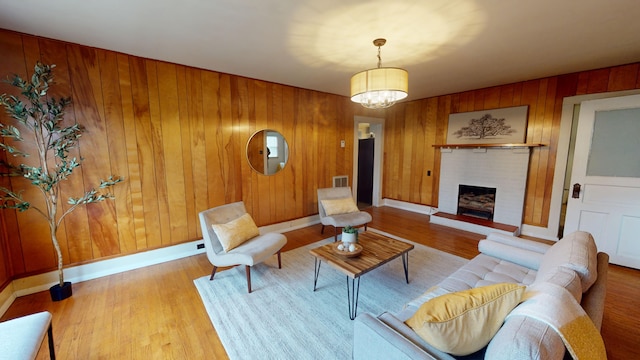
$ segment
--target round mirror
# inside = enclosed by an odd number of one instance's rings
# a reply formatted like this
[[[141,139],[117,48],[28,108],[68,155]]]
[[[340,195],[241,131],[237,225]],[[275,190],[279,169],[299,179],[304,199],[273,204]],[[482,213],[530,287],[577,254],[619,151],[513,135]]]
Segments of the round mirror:
[[[248,162],[255,171],[265,175],[272,175],[284,168],[288,160],[288,145],[285,139],[279,132],[268,129],[255,132],[248,141],[246,150]]]

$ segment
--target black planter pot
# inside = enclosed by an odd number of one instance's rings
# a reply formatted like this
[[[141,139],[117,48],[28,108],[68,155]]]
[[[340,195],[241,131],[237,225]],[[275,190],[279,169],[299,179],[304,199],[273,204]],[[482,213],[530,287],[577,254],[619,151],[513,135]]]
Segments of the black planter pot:
[[[50,293],[52,301],[59,301],[63,300],[72,296],[72,283],[70,282],[64,282],[63,287],[58,284],[55,285],[50,288]]]

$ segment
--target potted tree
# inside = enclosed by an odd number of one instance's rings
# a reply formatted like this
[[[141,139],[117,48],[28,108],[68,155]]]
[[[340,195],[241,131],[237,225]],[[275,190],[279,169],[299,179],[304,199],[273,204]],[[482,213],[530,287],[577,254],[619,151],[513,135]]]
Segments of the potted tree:
[[[70,158],[69,151],[77,147],[82,130],[78,123],[68,125],[63,123],[65,107],[70,104],[70,98],[55,99],[47,96],[49,87],[53,82],[52,70],[56,65],[47,65],[37,62],[30,80],[24,80],[18,74],[5,81],[17,88],[20,95],[15,96],[4,94],[0,95],[0,102],[8,115],[0,123],[0,136],[5,140],[0,143],[0,147],[6,154],[6,159],[0,159],[0,176],[21,177],[37,188],[44,198],[44,208],[37,207],[22,197],[22,191],[15,189],[17,182],[8,187],[0,186],[0,207],[25,211],[33,207],[48,222],[52,244],[56,252],[59,282],[50,288],[52,300],[57,301],[67,298],[72,294],[71,283],[64,281],[62,252],[57,237],[57,231],[64,218],[79,206],[114,198],[113,194],[102,191],[122,181],[120,177],[109,176],[108,180],[101,180],[98,190],[92,188],[79,197],[70,197],[68,201],[69,207],[63,211],[59,211],[60,189],[61,182],[71,175],[74,169],[81,165],[81,159]],[[35,152],[37,159],[32,161],[33,165],[25,164],[19,160],[30,156],[30,152]],[[18,127],[8,124],[11,120],[18,123]]]

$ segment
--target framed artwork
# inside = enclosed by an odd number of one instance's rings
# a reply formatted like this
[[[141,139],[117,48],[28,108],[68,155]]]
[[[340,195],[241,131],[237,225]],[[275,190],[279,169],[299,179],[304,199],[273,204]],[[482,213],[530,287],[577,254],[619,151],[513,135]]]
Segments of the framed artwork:
[[[528,110],[528,106],[514,107],[450,114],[448,123],[447,144],[495,144],[524,143],[526,138],[526,130]]]

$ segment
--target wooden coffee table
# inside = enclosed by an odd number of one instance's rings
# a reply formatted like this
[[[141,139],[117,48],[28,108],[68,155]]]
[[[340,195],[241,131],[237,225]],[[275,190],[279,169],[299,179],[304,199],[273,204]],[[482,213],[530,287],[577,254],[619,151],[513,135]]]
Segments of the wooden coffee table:
[[[358,242],[363,248],[362,252],[359,256],[350,258],[336,253],[332,248],[333,243],[324,245],[310,250],[310,254],[314,256],[314,290],[315,292],[321,264],[323,260],[333,267],[347,275],[347,292],[349,308],[349,315],[351,320],[356,318],[360,280],[362,275],[375,269],[386,263],[399,257],[402,257],[406,283],[409,283],[408,276],[408,252],[414,248],[413,245],[382,235],[371,232],[359,233]]]

